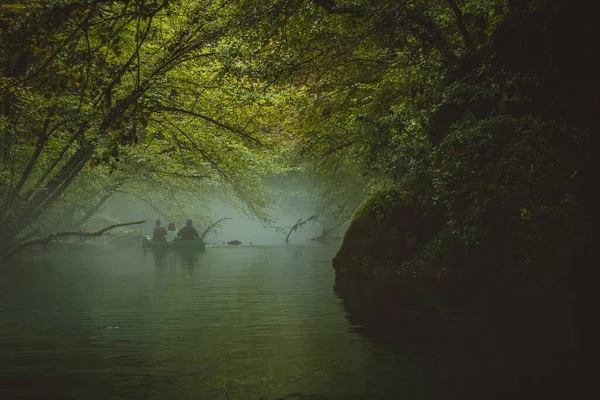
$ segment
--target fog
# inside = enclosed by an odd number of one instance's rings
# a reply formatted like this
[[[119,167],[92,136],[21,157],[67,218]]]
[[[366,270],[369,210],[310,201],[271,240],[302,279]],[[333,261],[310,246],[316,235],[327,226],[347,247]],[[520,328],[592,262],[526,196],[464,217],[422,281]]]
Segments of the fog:
[[[160,219],[164,227],[170,222],[174,222],[177,229],[183,228],[186,218],[192,218],[194,227],[202,234],[210,225],[223,218],[230,218],[219,223],[206,234],[205,241],[215,245],[221,245],[229,241],[237,240],[246,245],[272,245],[285,244],[285,239],[293,225],[300,219],[304,220],[316,214],[318,203],[315,195],[311,190],[311,184],[294,182],[292,189],[289,184],[264,186],[272,193],[270,197],[272,204],[265,211],[268,216],[268,221],[262,220],[251,213],[242,201],[232,196],[223,201],[204,193],[201,200],[183,205],[186,214],[182,215],[180,209],[172,210],[169,204],[154,203],[166,215],[161,215],[150,206],[139,199],[123,194],[116,196],[107,202],[102,212],[89,222],[90,229],[99,229],[107,224],[108,219],[101,216],[110,216],[113,221],[123,222],[127,221],[146,220],[144,224],[131,227],[137,234],[148,235],[152,233],[156,219]],[[305,224],[291,234],[289,240],[289,244],[319,244],[309,239],[322,234],[323,223],[318,219]]]
[[[245,244],[249,243],[263,245],[284,244],[289,231],[299,218],[305,219],[313,214],[314,210],[298,207],[295,212],[290,211],[286,212],[281,207],[277,207],[271,215],[275,222],[269,226],[254,218],[240,213],[229,205],[214,205],[211,210],[215,216],[215,221],[220,218],[229,217],[234,219],[223,221],[206,235],[205,241],[221,244],[225,241],[238,240]],[[299,243],[313,242],[308,239],[318,235],[322,229],[320,223],[315,222],[304,225],[290,236],[290,243]],[[199,231],[203,231],[206,227],[201,224]]]

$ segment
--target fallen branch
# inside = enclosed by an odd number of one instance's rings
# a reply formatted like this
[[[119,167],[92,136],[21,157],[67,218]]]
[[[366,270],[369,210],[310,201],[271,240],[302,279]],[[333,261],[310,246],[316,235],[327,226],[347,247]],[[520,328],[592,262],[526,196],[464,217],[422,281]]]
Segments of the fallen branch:
[[[288,245],[289,243],[289,238],[292,232],[294,232],[299,228],[305,224],[318,218],[318,215],[314,215],[304,220],[304,221],[300,218],[296,223],[290,230],[287,235],[285,241]]]
[[[231,219],[233,219],[229,217],[224,218],[220,219],[211,225],[201,234],[201,238],[204,239],[206,234],[209,232],[211,228],[212,228],[219,223],[224,220]]]
[[[15,246],[2,255],[3,258],[8,258],[25,247],[35,245],[46,245],[53,240],[59,237],[71,236],[90,237],[95,237],[102,236],[105,232],[115,228],[145,223],[145,220],[140,221],[128,222],[110,225],[96,232],[74,231],[67,231],[52,233],[44,238],[31,239],[20,243]]]

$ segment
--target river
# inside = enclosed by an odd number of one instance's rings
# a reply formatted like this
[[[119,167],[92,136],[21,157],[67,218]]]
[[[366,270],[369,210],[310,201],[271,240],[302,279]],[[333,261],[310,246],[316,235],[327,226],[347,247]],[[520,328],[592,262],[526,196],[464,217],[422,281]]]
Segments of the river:
[[[446,327],[419,317],[419,306],[395,304],[403,310],[394,316],[418,325],[405,329],[380,322],[390,318],[387,310],[379,320],[377,309],[358,310],[355,303],[336,287],[331,261],[337,250],[336,246],[291,245],[287,246],[234,246],[209,248],[203,253],[177,253],[129,248],[91,247],[83,250],[55,253],[35,260],[0,264],[0,399],[7,399],[320,399],[411,399],[446,398],[439,391],[449,389],[448,379],[461,375],[451,371],[456,350],[448,351]],[[466,375],[456,383],[461,386],[479,377]]]

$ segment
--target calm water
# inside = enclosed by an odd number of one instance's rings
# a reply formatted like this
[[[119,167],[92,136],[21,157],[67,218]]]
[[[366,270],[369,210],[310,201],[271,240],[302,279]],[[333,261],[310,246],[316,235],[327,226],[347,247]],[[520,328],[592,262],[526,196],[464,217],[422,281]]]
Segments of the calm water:
[[[451,336],[456,327],[438,323],[423,312],[421,307],[400,296],[383,299],[384,307],[364,302],[365,296],[341,296],[349,290],[334,289],[334,273],[330,263],[338,247],[294,246],[258,246],[210,248],[202,254],[158,252],[139,248],[123,249],[94,247],[90,250],[56,254],[45,260],[0,265],[0,399],[24,398],[73,399],[401,399],[454,398],[443,393],[464,393],[464,388],[483,383],[496,388],[499,382],[517,385],[519,367],[538,368],[531,358],[511,358],[501,343],[481,339],[478,334]],[[493,363],[501,353],[506,358]]]
[[[52,256],[52,260],[1,266],[0,272],[0,398],[17,398],[240,399],[387,398],[391,392],[419,399],[424,391],[417,355],[409,353],[402,359],[357,334],[349,322],[340,299],[334,293],[334,274],[330,262],[337,248],[310,246],[211,248],[200,254],[159,253],[140,249],[99,249],[62,256]]]

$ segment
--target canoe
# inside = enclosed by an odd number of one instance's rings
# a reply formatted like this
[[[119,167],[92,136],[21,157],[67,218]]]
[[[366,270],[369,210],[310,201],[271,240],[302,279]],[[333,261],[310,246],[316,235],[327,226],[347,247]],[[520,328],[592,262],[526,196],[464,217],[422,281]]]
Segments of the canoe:
[[[142,248],[150,248],[173,249],[184,249],[205,250],[205,244],[203,240],[199,238],[191,240],[179,240],[167,242],[162,242],[150,240],[146,238],[142,238]]]

